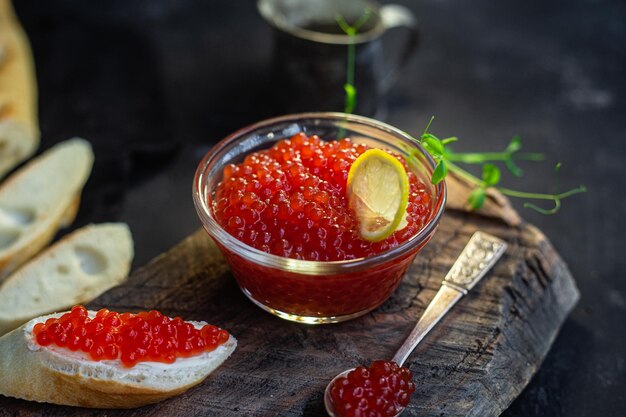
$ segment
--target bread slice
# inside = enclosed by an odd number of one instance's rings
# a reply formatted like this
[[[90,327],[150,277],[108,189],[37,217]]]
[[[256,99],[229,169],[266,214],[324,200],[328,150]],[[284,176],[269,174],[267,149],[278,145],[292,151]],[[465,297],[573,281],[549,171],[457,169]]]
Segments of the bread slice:
[[[20,163],[32,155],[36,150],[39,144],[39,140],[34,141],[32,136],[28,133],[22,124],[14,120],[6,119],[3,120],[0,115],[0,180],[8,172]],[[0,110],[1,115],[2,109]]]
[[[37,117],[37,87],[32,54],[28,40],[16,17],[10,0],[0,0],[0,179],[15,166],[32,155],[38,147],[40,134]]]
[[[91,361],[82,351],[73,352],[67,349],[52,346],[42,347],[36,343],[32,332],[34,325],[51,317],[59,317],[63,314],[54,314],[34,319],[0,338],[0,394],[34,401],[94,408],[131,408],[157,402],[181,393],[198,384],[226,360],[235,349],[237,342],[232,335],[227,342],[211,352],[205,352],[191,358],[179,358],[172,364],[167,364],[152,362],[140,362],[131,368],[124,368],[118,360]],[[198,328],[207,323],[201,322],[192,322]],[[90,312],[90,316],[94,316],[96,312]]]
[[[31,319],[38,316],[56,311],[61,311],[74,305],[88,303],[107,290],[119,284],[127,277],[134,253],[132,237],[128,225],[121,223],[107,223],[109,224],[90,225],[80,229],[69,235],[26,264],[10,276],[0,288],[0,336],[12,330]]]
[[[81,190],[89,176],[93,163],[93,153],[89,143],[81,139],[72,139],[55,146],[23,167],[0,185],[0,282],[12,271],[36,254],[51,241],[58,229],[71,223],[76,215]]]

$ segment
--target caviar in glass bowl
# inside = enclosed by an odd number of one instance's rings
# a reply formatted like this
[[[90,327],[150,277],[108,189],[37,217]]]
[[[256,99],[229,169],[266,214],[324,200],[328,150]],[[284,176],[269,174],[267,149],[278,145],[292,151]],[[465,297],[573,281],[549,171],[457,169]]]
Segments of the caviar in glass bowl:
[[[257,305],[283,318],[310,323],[338,322],[359,316],[381,305],[395,289],[416,255],[432,235],[443,210],[445,198],[445,184],[432,185],[429,180],[435,165],[425,151],[401,131],[375,120],[338,113],[308,113],[271,119],[240,130],[217,144],[200,162],[194,182],[194,201],[203,226],[221,249],[241,289]],[[372,148],[384,149],[403,163],[408,173],[410,188],[405,227],[380,242],[368,242],[359,237],[356,220],[346,200],[346,180],[352,162],[364,151]]]

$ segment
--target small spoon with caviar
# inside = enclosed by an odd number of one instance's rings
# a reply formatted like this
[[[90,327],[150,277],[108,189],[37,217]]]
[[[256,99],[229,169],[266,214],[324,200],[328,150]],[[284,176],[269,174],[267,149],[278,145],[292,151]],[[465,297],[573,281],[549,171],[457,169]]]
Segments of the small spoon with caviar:
[[[504,253],[507,246],[504,241],[483,232],[475,232],[446,276],[440,289],[423,314],[412,331],[390,361],[378,360],[373,362],[370,367],[358,367],[344,371],[331,380],[325,390],[324,401],[327,412],[332,417],[392,417],[400,415],[409,404],[411,395],[415,390],[411,370],[402,366],[408,357],[420,342],[451,308],[479,282]]]

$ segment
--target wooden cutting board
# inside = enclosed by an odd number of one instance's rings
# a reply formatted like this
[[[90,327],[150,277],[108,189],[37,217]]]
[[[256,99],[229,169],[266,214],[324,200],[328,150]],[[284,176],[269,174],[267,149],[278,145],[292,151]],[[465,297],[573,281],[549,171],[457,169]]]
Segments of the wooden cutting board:
[[[205,320],[229,330],[240,342],[230,359],[203,383],[184,394],[162,403],[133,410],[93,410],[41,404],[0,397],[0,416],[161,416],[324,416],[323,392],[328,381],[342,370],[380,358],[390,358],[434,296],[444,276],[474,231],[482,230],[507,240],[509,247],[503,258],[493,269],[435,328],[414,352],[406,363],[413,371],[417,389],[405,416],[497,416],[516,398],[539,367],[566,316],[579,298],[571,273],[544,235],[534,227],[521,221],[502,196],[493,193],[481,216],[462,210],[467,192],[466,185],[451,178],[449,206],[433,239],[418,257],[396,292],[382,307],[363,317],[341,324],[314,326],[292,323],[276,318],[253,305],[239,290],[216,246],[203,230],[198,231],[178,245],[134,273],[127,283],[104,294],[89,306],[133,311],[156,308],[170,315],[179,315],[187,319]]]

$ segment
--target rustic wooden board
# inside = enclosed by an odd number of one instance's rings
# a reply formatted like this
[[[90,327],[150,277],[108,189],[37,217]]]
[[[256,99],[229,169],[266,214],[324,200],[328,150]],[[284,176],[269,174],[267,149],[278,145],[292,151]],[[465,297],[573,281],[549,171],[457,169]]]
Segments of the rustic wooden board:
[[[543,234],[532,226],[522,222],[513,227],[502,219],[448,210],[435,236],[417,259],[395,294],[379,309],[361,318],[343,324],[311,326],[287,322],[262,311],[247,300],[237,287],[214,243],[202,229],[134,273],[127,283],[108,292],[91,304],[92,308],[107,307],[120,310],[158,309],[167,314],[208,321],[227,329],[239,339],[239,347],[230,359],[203,383],[180,396],[162,403],[134,410],[106,411],[46,405],[0,397],[0,416],[62,415],[67,416],[275,416],[324,416],[322,397],[325,385],[338,371],[379,358],[390,358],[435,294],[443,277],[474,231],[479,229],[503,238],[510,244],[505,256],[472,292],[456,306],[418,347],[406,364],[414,371],[417,390],[405,415],[424,416],[497,416],[513,401],[539,367],[566,316],[579,298],[571,273]]]

